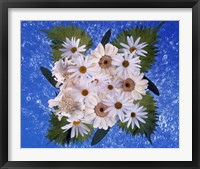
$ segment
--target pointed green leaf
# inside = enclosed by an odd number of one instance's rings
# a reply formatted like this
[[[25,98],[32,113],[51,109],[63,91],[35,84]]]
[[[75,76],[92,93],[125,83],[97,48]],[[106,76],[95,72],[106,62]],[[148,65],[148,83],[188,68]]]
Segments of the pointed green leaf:
[[[145,76],[144,75],[144,79],[148,80],[148,89],[150,90],[155,94],[159,96],[160,94],[158,89],[154,83],[149,79]]]
[[[154,132],[157,125],[156,123],[158,120],[158,115],[156,111],[156,103],[152,96],[148,93],[144,96],[143,96],[142,100],[140,100],[134,101],[135,104],[138,103],[141,105],[139,106],[144,106],[146,108],[146,112],[148,112],[147,116],[149,117],[145,119],[144,119],[146,123],[143,123],[139,121],[140,128],[136,127],[136,126],[132,129],[130,125],[127,129],[127,124],[128,122],[123,123],[120,121],[118,121],[118,124],[120,128],[128,133],[130,133],[135,136],[136,135],[138,134],[145,135],[149,142],[152,144],[151,138],[150,137]]]
[[[58,61],[61,57],[62,52],[59,49],[63,48],[62,43],[67,40],[65,39],[68,38],[71,40],[72,37],[74,37],[77,39],[75,40],[80,39],[80,43],[79,46],[86,45],[86,50],[88,50],[93,44],[93,43],[90,37],[81,29],[74,26],[58,26],[60,27],[55,27],[49,30],[43,30],[43,32],[45,32],[52,41],[52,46],[51,44],[52,50],[52,56],[54,60],[54,61]]]
[[[102,39],[101,42],[102,45],[104,46],[109,42],[111,34],[111,29],[109,29],[105,34]]]
[[[141,61],[141,71],[143,72],[148,71],[148,70],[154,63],[157,55],[158,49],[156,45],[158,42],[158,35],[157,30],[165,23],[163,22],[160,24],[154,29],[150,27],[149,28],[143,27],[137,27],[126,30],[124,30],[118,35],[116,39],[114,39],[111,43],[120,49],[123,48],[120,44],[121,43],[128,44],[127,40],[127,36],[133,36],[134,40],[135,40],[139,37],[141,38],[139,43],[140,43],[146,42],[148,45],[146,47],[142,48],[148,52],[146,56],[147,57],[142,56],[140,57]]]
[[[91,145],[95,145],[101,141],[103,139],[110,129],[110,127],[106,130],[102,129],[98,129],[94,135],[92,141]]]
[[[45,78],[49,81],[51,85],[55,87],[57,83],[55,79],[53,77],[51,71],[44,67],[40,67],[40,69]]]

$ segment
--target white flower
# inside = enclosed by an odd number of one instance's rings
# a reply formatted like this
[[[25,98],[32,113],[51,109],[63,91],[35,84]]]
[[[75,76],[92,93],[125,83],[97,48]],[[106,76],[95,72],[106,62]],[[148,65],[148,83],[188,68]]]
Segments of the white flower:
[[[90,82],[89,80],[81,80],[77,81],[77,83],[75,83],[72,89],[73,96],[78,100],[82,100],[86,98],[87,98],[93,94],[97,91],[97,88],[95,84]]]
[[[71,93],[71,92],[67,90],[63,90],[53,99],[51,99],[48,101],[49,105],[50,108],[54,108],[54,113],[57,117],[58,115],[58,119],[61,120],[63,116],[68,117],[69,117],[73,114],[75,114],[79,113],[83,111],[82,108],[83,107],[81,102],[75,100],[75,98]]]
[[[79,78],[84,80],[88,78],[91,78],[92,74],[93,74],[94,68],[91,68],[91,66],[92,62],[90,61],[88,57],[83,57],[85,56],[81,55],[79,56],[75,59],[74,60],[75,65],[69,66],[67,71],[70,73],[71,73],[70,78],[74,78],[76,82]]]
[[[144,120],[144,119],[149,117],[145,116],[149,113],[145,112],[146,110],[147,109],[142,106],[140,107],[141,106],[137,103],[138,104],[134,104],[134,105],[130,111],[126,112],[124,121],[122,122],[128,122],[127,124],[127,128],[129,128],[130,124],[132,129],[134,129],[135,124],[138,128],[140,128],[139,121],[142,123],[147,123]]]
[[[93,125],[95,129],[96,128],[107,130],[109,128],[107,127],[112,127],[115,123],[115,117],[111,116],[108,112],[105,112],[108,107],[109,106],[105,105],[102,101],[103,97],[103,95],[93,95],[86,100],[85,117],[87,119],[94,121]]]
[[[136,56],[146,56],[147,53],[148,52],[142,49],[147,46],[147,43],[146,42],[139,44],[140,38],[140,36],[134,43],[134,40],[132,36],[128,37],[130,36],[127,36],[127,40],[128,44],[120,43],[121,46],[125,48],[120,49],[120,51],[130,53],[132,53]]]
[[[144,79],[143,80],[144,74],[142,73],[136,76],[132,75],[127,78],[124,78],[123,82],[122,80],[122,90],[126,97],[130,97],[130,96],[135,100],[142,99],[142,95],[146,95],[146,90],[148,86],[148,80]]]
[[[62,46],[65,47],[59,50],[63,52],[64,53],[60,56],[65,57],[69,59],[70,57],[74,58],[72,57],[76,57],[80,55],[82,51],[83,52],[87,51],[86,50],[85,48],[86,46],[87,45],[83,45],[79,47],[80,39],[77,39],[77,42],[76,39],[77,38],[73,37],[72,36],[71,41],[67,38],[66,37],[66,42],[63,42]]]
[[[94,51],[92,51],[90,57],[93,63],[93,65],[97,70],[97,71],[101,73],[112,74],[114,72],[115,68],[112,64],[113,57],[115,57],[118,51],[118,48],[117,48],[111,44],[106,44],[105,47],[105,49],[101,43],[100,43]]]
[[[83,138],[85,134],[86,136],[90,131],[90,130],[87,126],[86,124],[91,124],[87,122],[83,119],[83,114],[80,113],[78,116],[72,118],[68,118],[67,121],[70,123],[60,128],[65,131],[62,132],[65,132],[71,128],[71,138],[77,137],[75,138],[77,138],[80,134]]]
[[[70,86],[73,81],[73,79],[71,78],[69,78],[70,73],[67,70],[68,66],[72,65],[74,64],[66,59],[60,59],[59,61],[55,62],[55,64],[53,68],[52,69],[52,75],[56,78],[54,79],[58,82],[57,85],[58,87],[61,84],[66,83],[67,86]]]
[[[103,100],[103,103],[109,107],[104,111],[106,112],[110,112],[108,113],[112,115],[113,116],[118,115],[120,120],[123,121],[124,117],[124,113],[130,109],[133,105],[133,100],[129,97],[125,97],[124,93],[116,92],[114,96],[112,95],[113,96],[108,96],[107,98]]]
[[[100,93],[103,93],[111,95],[115,95],[113,94],[117,91],[116,90],[121,88],[122,86],[119,79],[117,78],[113,78],[115,79],[111,79],[105,86],[102,86],[100,90],[99,89]]]
[[[102,88],[106,86],[110,83],[111,79],[111,76],[107,74],[95,72],[97,73],[93,74],[92,79],[92,81],[90,81],[100,88]]]
[[[133,57],[133,53],[124,53],[124,57],[123,55],[118,55],[118,57],[113,58],[113,65],[117,66],[116,70],[115,71],[116,75],[119,77],[127,77],[131,75],[135,75],[139,73],[140,71],[141,66],[140,65],[140,61],[139,57]]]

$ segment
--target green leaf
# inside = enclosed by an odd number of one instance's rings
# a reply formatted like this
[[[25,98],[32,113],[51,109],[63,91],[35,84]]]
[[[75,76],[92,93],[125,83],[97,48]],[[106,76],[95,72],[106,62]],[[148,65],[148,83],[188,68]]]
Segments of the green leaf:
[[[104,46],[109,42],[111,34],[111,29],[109,29],[105,34],[102,39],[101,42],[102,45]]]
[[[148,93],[144,96],[143,96],[142,100],[140,100],[134,101],[134,104],[138,103],[141,105],[139,106],[144,106],[146,108],[146,112],[148,112],[147,116],[149,117],[145,119],[144,119],[146,123],[143,123],[139,121],[140,128],[139,128],[136,126],[132,129],[130,125],[128,129],[127,127],[127,123],[129,122],[122,123],[121,121],[118,121],[118,124],[120,128],[124,131],[128,133],[130,133],[134,136],[139,134],[143,135],[147,136],[146,137],[152,145],[152,142],[150,137],[154,132],[157,125],[156,123],[158,120],[158,115],[156,111],[156,103],[152,96]]]
[[[54,142],[63,146],[67,144],[67,146],[70,142],[79,143],[77,142],[82,142],[87,139],[90,134],[92,133],[93,129],[92,125],[91,124],[87,124],[83,123],[90,129],[90,131],[86,136],[86,134],[82,137],[79,133],[78,137],[71,138],[71,129],[68,130],[64,132],[62,132],[64,131],[60,128],[70,123],[68,121],[67,123],[66,117],[62,117],[61,121],[59,121],[57,117],[52,113],[50,116],[51,118],[49,122],[50,122],[50,125],[47,136],[46,136],[49,140],[50,142],[54,141]]]
[[[148,89],[150,90],[155,94],[159,96],[159,94],[160,94],[158,89],[154,83],[149,79],[145,76],[144,75],[144,79],[148,80]]]
[[[101,141],[103,139],[110,129],[110,127],[106,130],[102,129],[98,129],[94,135],[92,141],[91,145],[95,145]]]
[[[158,37],[159,37],[157,32],[164,23],[165,22],[161,22],[161,24],[160,24],[154,29],[150,27],[149,28],[143,27],[137,27],[122,31],[117,37],[114,41],[110,42],[114,45],[120,49],[123,47],[119,44],[122,43],[127,44],[127,36],[133,36],[134,40],[135,40],[139,37],[141,37],[139,44],[140,43],[146,42],[148,44],[146,47],[142,48],[148,52],[149,53],[145,56],[147,57],[140,57],[141,61],[141,71],[143,72],[148,71],[152,64],[153,65],[155,61],[155,57],[157,56],[158,49],[156,46]]]
[[[72,37],[74,37],[77,39],[75,40],[80,39],[80,46],[85,45],[86,45],[86,50],[88,50],[93,44],[93,43],[90,37],[81,29],[74,26],[58,26],[60,27],[55,27],[49,30],[43,30],[43,32],[45,32],[52,41],[52,46],[51,44],[52,50],[52,56],[54,61],[58,61],[61,57],[62,52],[58,50],[62,48],[63,48],[62,44],[65,40],[66,42],[66,37],[70,39],[70,41]]]
[[[40,69],[45,78],[49,81],[51,85],[55,87],[57,83],[55,79],[53,77],[51,71],[44,67],[40,67]]]

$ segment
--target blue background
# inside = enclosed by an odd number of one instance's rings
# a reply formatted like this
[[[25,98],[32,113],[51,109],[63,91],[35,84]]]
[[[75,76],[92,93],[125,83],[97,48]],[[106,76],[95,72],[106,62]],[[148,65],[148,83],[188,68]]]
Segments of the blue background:
[[[89,34],[94,43],[93,50],[101,40],[103,36],[108,29],[112,29],[112,33],[111,40],[124,29],[139,26],[155,27],[161,22],[155,21],[104,21],[31,21],[23,21],[21,24],[21,77],[22,81],[21,100],[21,148],[57,148],[62,147],[52,142],[48,144],[49,140],[45,138],[49,125],[49,115],[51,112],[48,106],[48,100],[55,97],[55,90],[43,76],[40,71],[40,67],[43,66],[51,69],[53,65],[51,54],[50,39],[48,39],[46,34],[40,31],[43,30],[50,29],[56,26],[66,25],[74,25],[81,28]],[[102,141],[93,147],[94,148],[155,148],[175,148],[179,147],[179,21],[167,21],[158,32],[159,36],[158,43],[159,52],[155,63],[151,68],[146,75],[150,79],[156,84],[160,92],[160,96],[153,95],[157,102],[159,118],[158,125],[156,128],[155,134],[151,136],[153,144],[151,145],[145,137],[139,136],[133,136],[124,132],[116,125],[113,127]],[[90,148],[91,140],[94,133],[88,138],[88,140],[80,144],[71,144],[65,147],[77,147]]]

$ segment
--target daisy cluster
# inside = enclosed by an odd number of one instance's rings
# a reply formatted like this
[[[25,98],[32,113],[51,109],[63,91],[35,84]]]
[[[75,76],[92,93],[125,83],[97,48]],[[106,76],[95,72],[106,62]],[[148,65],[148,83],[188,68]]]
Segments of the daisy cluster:
[[[59,94],[53,99],[49,100],[49,107],[52,108],[54,113],[60,121],[63,117],[66,117],[66,125],[61,127],[64,132],[71,130],[71,138],[75,138],[79,136],[83,137],[91,132],[88,124],[93,126],[93,128],[103,129],[106,130],[111,127],[119,120],[123,123],[127,122],[127,128],[131,128],[134,129],[136,127],[140,128],[140,123],[146,123],[144,120],[148,118],[146,108],[142,106],[138,103],[134,103],[134,101],[142,99],[143,95],[146,95],[146,90],[148,86],[148,80],[144,79],[144,74],[140,72],[141,67],[140,63],[141,63],[140,57],[145,57],[147,53],[143,48],[147,46],[147,43],[140,43],[140,36],[136,40],[131,36],[127,38],[127,43],[120,43],[121,47],[120,49],[109,43],[108,43],[103,46],[100,42],[95,50],[91,51],[89,55],[85,56],[84,54],[86,50],[86,45],[79,46],[81,39],[76,39],[76,37],[72,37],[70,41],[67,37],[65,42],[62,43],[63,48],[59,50],[62,51],[62,58],[56,62],[52,70],[52,74],[57,83],[55,87],[59,88]]]

